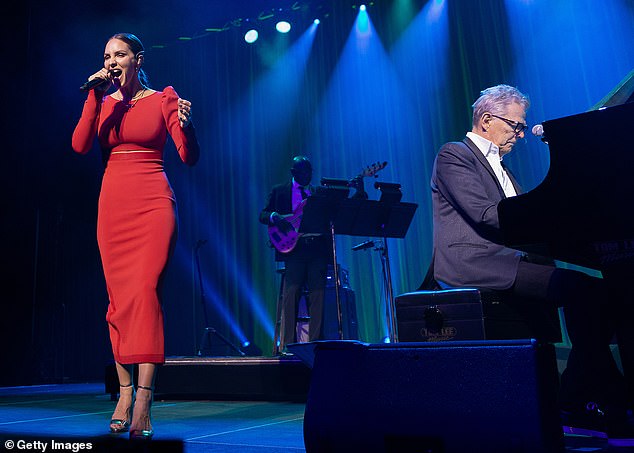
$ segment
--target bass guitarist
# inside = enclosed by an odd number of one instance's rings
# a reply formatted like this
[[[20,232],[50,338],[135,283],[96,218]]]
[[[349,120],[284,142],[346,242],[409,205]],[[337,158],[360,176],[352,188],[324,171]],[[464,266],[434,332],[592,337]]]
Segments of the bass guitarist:
[[[279,350],[283,356],[287,354],[286,345],[296,341],[296,318],[297,308],[303,287],[306,286],[308,291],[307,306],[310,318],[308,341],[320,340],[322,336],[323,313],[327,268],[332,259],[331,238],[327,235],[308,234],[299,236],[291,251],[283,253],[276,249],[276,261],[282,261],[286,264],[282,297],[282,307],[280,345]],[[269,194],[266,206],[261,212],[259,218],[260,222],[276,229],[282,235],[289,233],[293,234],[298,225],[298,221],[301,216],[301,203],[314,191],[314,187],[310,184],[312,179],[312,164],[306,156],[296,156],[293,160],[291,170],[292,179],[285,183],[274,186]]]

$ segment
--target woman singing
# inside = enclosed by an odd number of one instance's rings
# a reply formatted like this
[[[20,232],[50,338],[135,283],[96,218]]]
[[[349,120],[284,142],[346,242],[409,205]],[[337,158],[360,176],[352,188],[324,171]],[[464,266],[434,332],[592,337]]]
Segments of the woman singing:
[[[175,243],[177,232],[176,201],[163,167],[163,150],[169,133],[183,162],[193,166],[199,158],[199,148],[191,118],[191,102],[180,98],[171,85],[158,92],[150,88],[144,70],[144,47],[137,37],[128,33],[119,33],[109,39],[105,47],[103,68],[89,77],[89,81],[104,81],[88,92],[81,116],[72,137],[73,151],[82,154],[89,152],[96,134],[103,154],[105,166],[98,206],[97,237],[109,299],[109,304],[106,317],[120,386],[120,396],[110,423],[110,431],[114,433],[130,432],[130,438],[151,439],[153,432],[150,417],[156,365],[164,363],[164,343],[163,314],[159,293],[161,278]],[[135,397],[133,382],[133,367],[138,363],[138,383]],[[106,97],[106,92],[111,86],[115,91]]]

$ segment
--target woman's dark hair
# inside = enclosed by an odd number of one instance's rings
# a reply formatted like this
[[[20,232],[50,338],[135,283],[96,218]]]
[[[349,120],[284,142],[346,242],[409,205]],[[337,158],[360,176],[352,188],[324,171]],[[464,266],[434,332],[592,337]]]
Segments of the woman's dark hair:
[[[110,37],[109,41],[113,39],[117,39],[122,41],[126,43],[130,48],[138,60],[139,55],[144,55],[145,50],[142,43],[138,37],[131,33],[118,33]],[[142,85],[149,88],[149,80],[147,75],[145,71],[141,68],[139,68],[139,79]]]

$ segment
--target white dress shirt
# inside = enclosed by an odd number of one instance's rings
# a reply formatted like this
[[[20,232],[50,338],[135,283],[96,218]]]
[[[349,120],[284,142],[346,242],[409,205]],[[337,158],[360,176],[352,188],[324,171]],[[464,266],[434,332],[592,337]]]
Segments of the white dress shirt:
[[[467,137],[472,140],[485,157],[491,166],[507,198],[518,195],[512,183],[508,174],[501,164],[502,158],[499,154],[499,149],[497,145],[483,137],[472,132],[467,132]]]

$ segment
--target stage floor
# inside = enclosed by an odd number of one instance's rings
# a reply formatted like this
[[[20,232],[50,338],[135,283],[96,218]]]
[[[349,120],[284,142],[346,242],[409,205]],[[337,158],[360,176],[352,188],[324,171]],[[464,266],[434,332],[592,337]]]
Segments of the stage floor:
[[[156,433],[152,445],[140,450],[174,452],[183,451],[189,453],[206,452],[245,453],[304,452],[303,431],[304,404],[290,402],[182,400],[156,400],[153,409],[153,422]],[[17,442],[13,449],[21,452],[17,445],[18,440],[48,442],[49,446],[46,451],[51,451],[51,441],[80,443],[93,442],[92,451],[138,451],[138,445],[130,444],[125,434],[117,436],[106,434],[114,403],[105,392],[103,383],[86,383],[0,388],[0,438],[5,446],[4,451],[9,451],[7,441]],[[565,436],[566,452],[606,452],[625,451],[620,449],[608,449],[607,442],[593,438]],[[44,451],[34,443],[30,451]]]
[[[304,403],[271,402],[183,401],[156,401],[153,405],[154,444],[158,450],[171,452],[184,451],[189,453],[210,451],[231,453],[240,452],[266,453],[281,452],[304,452],[304,447],[302,430]],[[127,434],[111,435],[107,434],[109,420],[115,404],[105,392],[103,383],[71,384],[8,388],[0,388],[0,437],[4,446],[7,440],[13,441],[34,439],[51,444],[51,439],[60,442],[91,442],[98,445],[109,445],[103,450],[128,451]]]

